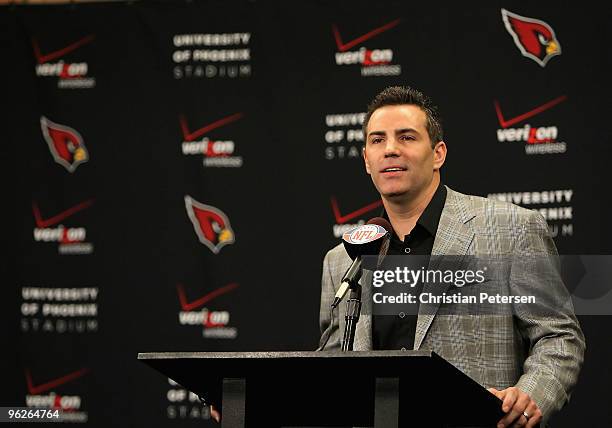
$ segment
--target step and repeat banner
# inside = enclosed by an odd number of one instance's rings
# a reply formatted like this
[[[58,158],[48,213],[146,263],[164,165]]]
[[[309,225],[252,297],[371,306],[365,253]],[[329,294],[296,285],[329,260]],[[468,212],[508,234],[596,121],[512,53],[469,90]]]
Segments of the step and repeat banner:
[[[3,405],[53,406],[65,409],[72,422],[98,426],[214,426],[207,408],[192,394],[135,360],[138,352],[185,351],[309,350],[317,347],[321,265],[324,253],[338,243],[343,232],[380,214],[381,202],[363,166],[361,125],[369,99],[388,85],[411,85],[430,95],[440,108],[449,152],[442,180],[454,190],[509,201],[540,212],[546,218],[561,254],[606,254],[611,252],[608,196],[610,147],[609,108],[609,10],[557,2],[490,2],[485,6],[454,4],[446,7],[408,2],[330,2],[213,1],[207,2],[149,2],[0,8],[2,112],[1,134],[9,223],[5,237],[5,277],[2,300],[5,332]],[[608,331],[612,323],[607,317],[581,317],[588,347],[585,366],[571,404],[557,419],[557,426],[574,426],[585,418],[607,427],[612,420],[604,396],[594,393],[612,380],[604,372],[612,355]],[[316,400],[303,410],[316,412]]]

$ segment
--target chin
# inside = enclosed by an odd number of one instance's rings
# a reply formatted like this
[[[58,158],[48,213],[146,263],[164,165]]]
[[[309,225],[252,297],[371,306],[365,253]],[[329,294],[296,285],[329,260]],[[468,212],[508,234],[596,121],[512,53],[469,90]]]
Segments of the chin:
[[[406,196],[409,193],[408,190],[396,190],[398,191],[393,191],[382,193],[382,196],[388,199],[399,199]]]

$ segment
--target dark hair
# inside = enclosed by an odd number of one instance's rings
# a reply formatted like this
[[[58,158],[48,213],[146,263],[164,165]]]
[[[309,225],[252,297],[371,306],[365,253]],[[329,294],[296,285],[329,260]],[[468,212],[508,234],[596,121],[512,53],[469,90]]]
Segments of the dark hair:
[[[367,139],[367,126],[372,115],[376,110],[382,107],[392,105],[414,105],[420,108],[426,114],[426,128],[431,141],[432,149],[436,143],[443,140],[443,131],[438,114],[437,108],[428,97],[421,92],[411,87],[393,86],[385,89],[374,97],[370,103],[362,126],[363,127],[364,139]]]

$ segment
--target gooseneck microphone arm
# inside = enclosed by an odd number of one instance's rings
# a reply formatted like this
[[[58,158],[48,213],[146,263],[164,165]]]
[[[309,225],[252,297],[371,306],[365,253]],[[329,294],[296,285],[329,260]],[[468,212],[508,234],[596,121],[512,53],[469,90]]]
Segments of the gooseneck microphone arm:
[[[356,326],[359,320],[361,308],[361,285],[356,281],[350,288],[350,293],[349,298],[347,301],[347,307],[345,319],[345,327],[341,349],[343,351],[352,351],[353,348]]]
[[[361,256],[357,256],[352,263],[343,277],[340,287],[335,295],[334,300],[331,306],[333,308],[337,307],[346,294],[349,289],[350,289],[352,284],[356,283],[360,280],[362,272],[362,261]]]

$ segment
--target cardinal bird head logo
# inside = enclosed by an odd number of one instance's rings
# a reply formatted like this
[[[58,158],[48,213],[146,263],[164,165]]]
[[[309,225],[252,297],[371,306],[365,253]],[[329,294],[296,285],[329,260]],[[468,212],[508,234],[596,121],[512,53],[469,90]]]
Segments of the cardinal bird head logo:
[[[508,11],[501,8],[502,18],[507,30],[512,36],[516,45],[524,56],[532,59],[543,68],[552,57],[561,54],[561,47],[559,42],[555,35],[554,30],[546,22],[536,19],[521,16]]]
[[[184,197],[187,213],[194,227],[196,233],[200,241],[210,249],[213,253],[218,254],[222,247],[235,242],[235,235],[230,225],[228,217],[220,210],[215,207],[197,202],[188,195]]]
[[[75,171],[77,166],[88,161],[89,157],[88,153],[81,136],[75,129],[62,125],[53,122],[46,117],[42,116],[40,120],[43,135],[56,162],[65,167],[71,174]]]

